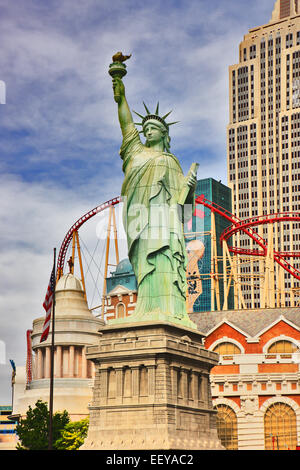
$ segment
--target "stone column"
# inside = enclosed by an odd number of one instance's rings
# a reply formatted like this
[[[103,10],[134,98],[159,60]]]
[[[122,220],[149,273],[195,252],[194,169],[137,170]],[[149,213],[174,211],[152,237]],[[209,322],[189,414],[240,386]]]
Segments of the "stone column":
[[[188,400],[188,373],[187,369],[183,368],[182,371],[183,390],[183,397],[185,404]]]
[[[69,371],[69,348],[65,347],[63,348],[62,349],[62,377],[68,377]]]
[[[37,350],[37,379],[39,379],[43,378],[43,364],[42,349],[39,347]]]
[[[89,361],[90,367],[90,374],[91,378],[94,378],[95,376],[95,364],[93,362]]]
[[[101,369],[99,368],[100,377],[99,378],[99,390],[100,402],[105,404],[107,403],[108,393],[108,372],[107,368],[103,369]]]
[[[71,345],[69,349],[69,377],[74,377],[74,365],[75,349],[74,345]]]
[[[82,378],[87,378],[87,360],[85,354],[85,347],[82,347],[82,353],[81,351],[82,361],[82,372],[81,374]]]
[[[49,378],[50,376],[50,363],[51,349],[48,345],[45,349],[45,375],[44,373],[45,378]]]
[[[123,383],[124,379],[123,374],[123,369],[122,367],[118,367],[117,369],[116,367],[116,395],[120,401],[122,400],[124,392],[123,387]]]
[[[139,387],[139,374],[140,370],[139,366],[135,366],[131,368],[132,370],[132,396],[139,396],[140,392]]]
[[[55,376],[60,378],[62,375],[62,346],[57,346],[56,349],[56,372]]]
[[[154,364],[148,366],[148,392],[149,396],[154,396],[155,394],[155,383],[156,365]]]
[[[197,372],[193,371],[192,374],[192,389],[193,399],[195,403],[199,401],[199,375]]]
[[[81,366],[80,362],[79,353],[78,347],[74,347],[74,362],[73,377],[79,377],[80,368]]]

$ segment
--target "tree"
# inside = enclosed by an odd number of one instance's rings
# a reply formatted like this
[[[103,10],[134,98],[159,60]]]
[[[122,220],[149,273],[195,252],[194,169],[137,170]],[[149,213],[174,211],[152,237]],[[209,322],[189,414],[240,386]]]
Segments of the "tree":
[[[77,450],[83,444],[88,432],[89,419],[86,418],[81,420],[73,422],[69,422],[65,427],[61,434],[61,438],[56,441],[56,449],[61,450]]]
[[[35,409],[29,406],[25,419],[21,419],[20,423],[16,427],[16,432],[21,442],[17,444],[17,450],[48,450],[48,444],[49,420],[50,416],[47,403],[40,400],[38,400],[35,405]],[[53,448],[56,449],[56,442],[61,436],[63,430],[70,420],[68,413],[65,409],[63,412],[56,412],[53,416]]]

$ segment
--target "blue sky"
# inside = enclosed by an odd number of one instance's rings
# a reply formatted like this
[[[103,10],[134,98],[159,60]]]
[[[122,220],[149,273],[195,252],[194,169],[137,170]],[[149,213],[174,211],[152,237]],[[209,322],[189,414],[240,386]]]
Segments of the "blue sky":
[[[129,104],[132,109],[143,113],[143,100],[151,110],[159,100],[162,114],[173,108],[172,120],[181,122],[171,127],[171,151],[179,158],[185,173],[193,161],[199,162],[198,178],[212,177],[226,184],[226,126],[228,122],[228,66],[238,61],[238,45],[249,28],[269,22],[275,0],[160,0],[149,2],[134,0],[50,0],[46,2],[34,0],[0,0],[0,79],[6,83],[6,104],[0,105],[0,164],[1,230],[0,341],[6,348],[5,360],[0,361],[0,405],[10,404],[10,357],[19,365],[24,365],[26,358],[26,330],[31,328],[33,319],[44,315],[42,304],[50,273],[53,247],[59,248],[67,230],[81,215],[102,202],[119,195],[122,182],[121,160],[118,155],[121,137],[108,69],[113,54],[120,50],[133,56],[127,63],[128,73],[124,80]],[[97,240],[95,223],[85,230],[85,244],[92,246]],[[126,256],[126,245],[121,253]]]

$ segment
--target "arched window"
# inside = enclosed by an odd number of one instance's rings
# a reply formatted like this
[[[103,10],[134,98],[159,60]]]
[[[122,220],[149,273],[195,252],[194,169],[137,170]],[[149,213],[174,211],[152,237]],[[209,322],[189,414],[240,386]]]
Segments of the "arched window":
[[[241,354],[241,352],[240,348],[233,343],[229,342],[223,342],[219,344],[212,350],[215,352],[216,352],[221,355],[226,355]]]
[[[124,318],[125,316],[125,305],[122,303],[118,303],[116,307],[116,318]]]
[[[238,450],[237,424],[237,418],[234,410],[230,407],[221,403],[214,408],[217,410],[217,428],[218,436],[223,446],[228,450]]]
[[[297,438],[296,415],[293,409],[289,405],[279,402],[269,406],[265,413],[264,420],[265,444],[265,450],[296,450]]]
[[[281,340],[274,342],[268,349],[267,353],[293,353],[298,351],[298,349],[296,345],[290,341],[286,340]]]

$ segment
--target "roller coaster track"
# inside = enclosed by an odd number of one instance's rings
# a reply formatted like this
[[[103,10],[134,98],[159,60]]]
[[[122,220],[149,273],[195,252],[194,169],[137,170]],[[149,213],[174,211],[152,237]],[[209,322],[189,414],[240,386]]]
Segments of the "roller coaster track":
[[[220,244],[223,240],[227,242],[233,235],[241,231],[248,235],[253,241],[257,243],[260,248],[251,249],[228,246],[229,251],[235,254],[254,256],[266,256],[268,247],[266,242],[253,228],[259,225],[272,224],[280,222],[295,222],[300,221],[300,213],[292,212],[285,212],[254,217],[242,220],[232,214],[227,210],[202,196],[196,196],[195,203],[200,204],[208,208],[212,211],[220,215],[229,221],[232,224],[224,230],[220,237]],[[300,271],[289,263],[286,258],[300,258],[300,252],[293,252],[289,251],[283,252],[274,251],[274,260],[288,272],[299,281],[300,279]]]
[[[58,279],[62,275],[65,261],[66,254],[70,243],[73,237],[73,233],[79,230],[80,227],[91,218],[97,214],[110,207],[119,204],[121,201],[121,196],[118,196],[103,203],[88,212],[78,219],[71,227],[66,234],[62,243],[60,249],[57,262],[57,269]]]
[[[266,256],[268,247],[266,240],[259,235],[253,228],[259,225],[270,224],[287,221],[294,222],[300,221],[300,213],[290,212],[286,212],[254,217],[242,220],[221,206],[205,198],[204,195],[196,196],[195,201],[196,205],[202,205],[229,221],[231,225],[224,230],[220,237],[220,242],[227,241],[235,234],[241,231],[250,237],[259,247],[251,249],[228,246],[229,251],[235,254],[254,256]],[[72,239],[74,232],[78,230],[85,222],[97,214],[110,207],[121,203],[121,195],[107,201],[99,205],[79,218],[71,227],[65,236],[60,248],[57,264],[58,277],[60,277],[63,271],[67,250]],[[300,271],[290,264],[287,259],[300,258],[300,252],[290,252],[292,251],[282,252],[274,251],[274,260],[293,276],[300,281]]]

